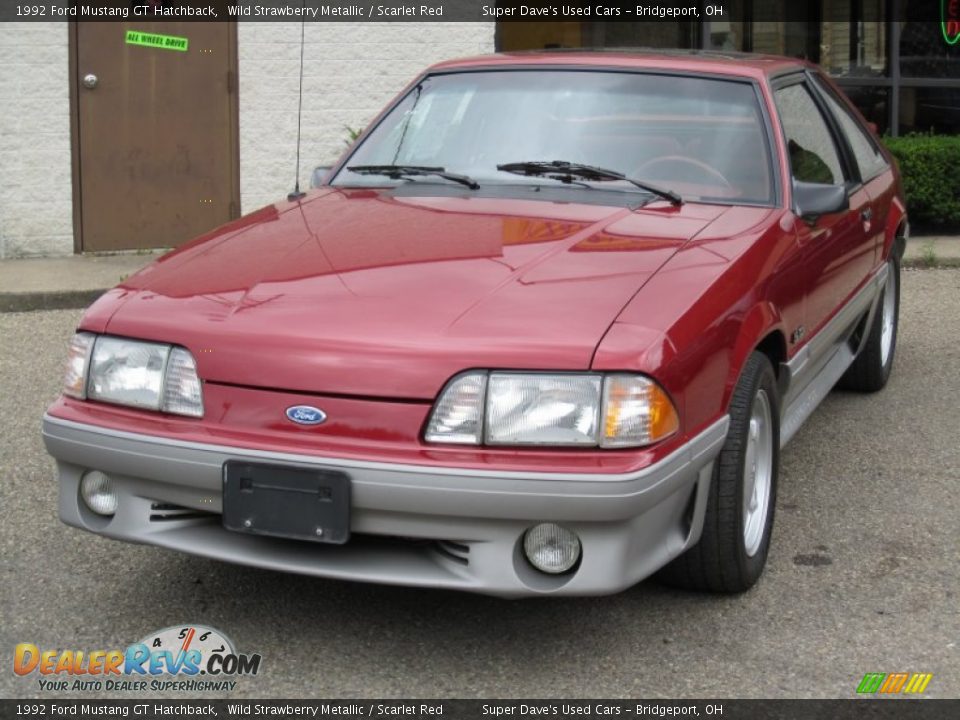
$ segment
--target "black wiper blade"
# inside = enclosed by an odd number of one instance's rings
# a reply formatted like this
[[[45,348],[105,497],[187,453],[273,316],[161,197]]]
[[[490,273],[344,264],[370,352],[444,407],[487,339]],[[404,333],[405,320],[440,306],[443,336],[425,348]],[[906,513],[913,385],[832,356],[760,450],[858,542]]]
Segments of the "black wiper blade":
[[[683,203],[682,197],[674,191],[643,181],[632,178],[616,171],[594,166],[559,160],[552,161],[532,161],[501,164],[497,166],[497,170],[528,176],[542,176],[560,179],[573,177],[597,181],[609,181],[618,180],[627,182],[641,189],[661,197],[678,206]]]
[[[363,175],[382,175],[394,179],[400,179],[419,176],[437,176],[466,186],[475,190],[480,188],[479,184],[471,178],[465,175],[447,172],[443,167],[408,165],[356,165],[347,167],[348,171]]]

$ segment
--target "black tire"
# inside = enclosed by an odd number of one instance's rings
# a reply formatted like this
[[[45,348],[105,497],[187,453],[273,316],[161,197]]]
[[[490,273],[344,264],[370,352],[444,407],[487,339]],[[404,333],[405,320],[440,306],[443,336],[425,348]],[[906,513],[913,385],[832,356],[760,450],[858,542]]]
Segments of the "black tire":
[[[730,426],[725,444],[715,463],[701,538],[696,544],[662,570],[659,577],[666,583],[683,589],[724,593],[741,593],[752,587],[762,574],[767,558],[774,518],[779,462],[780,401],[776,379],[770,360],[761,353],[753,352],[749,357],[742,372],[729,406]],[[771,416],[772,461],[769,495],[759,548],[748,556],[744,532],[744,489],[748,439],[754,403],[762,391],[766,394]]]
[[[887,282],[880,298],[865,346],[843,376],[838,384],[841,388],[858,392],[875,392],[881,390],[886,384],[890,376],[895,356],[899,321],[900,291],[900,263],[895,254],[888,262],[889,269]],[[893,322],[889,353],[885,360],[883,356],[883,345],[884,305],[891,290],[893,294]]]

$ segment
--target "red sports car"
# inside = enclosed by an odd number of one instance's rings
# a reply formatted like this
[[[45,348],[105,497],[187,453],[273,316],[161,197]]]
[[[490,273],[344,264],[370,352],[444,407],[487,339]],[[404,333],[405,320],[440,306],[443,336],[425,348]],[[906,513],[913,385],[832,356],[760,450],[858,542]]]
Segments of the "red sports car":
[[[260,567],[333,578],[467,590],[502,596],[616,593],[659,570],[674,584],[698,590],[740,592],[757,582],[770,549],[780,450],[834,385],[878,391],[889,378],[896,344],[900,262],[908,225],[896,166],[856,110],[815,66],[783,58],[747,55],[603,53],[581,51],[490,56],[444,63],[428,69],[393,101],[311,193],[255,211],[170,253],[108,292],[87,311],[70,345],[64,390],[43,419],[44,439],[59,468],[61,520],[102,535]]]

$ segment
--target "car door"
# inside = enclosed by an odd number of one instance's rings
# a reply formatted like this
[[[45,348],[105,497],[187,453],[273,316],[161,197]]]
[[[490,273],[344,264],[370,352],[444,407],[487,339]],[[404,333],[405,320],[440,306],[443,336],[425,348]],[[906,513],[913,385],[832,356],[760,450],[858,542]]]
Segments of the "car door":
[[[803,327],[790,338],[792,343],[802,344],[822,329],[833,315],[854,293],[869,273],[874,261],[871,199],[851,164],[845,147],[841,143],[834,123],[825,113],[822,100],[815,94],[805,74],[797,74],[775,86],[774,96],[789,155],[792,179],[797,182],[844,186],[849,202],[847,210],[814,217],[798,218],[795,224],[803,256],[802,271],[807,289]]]

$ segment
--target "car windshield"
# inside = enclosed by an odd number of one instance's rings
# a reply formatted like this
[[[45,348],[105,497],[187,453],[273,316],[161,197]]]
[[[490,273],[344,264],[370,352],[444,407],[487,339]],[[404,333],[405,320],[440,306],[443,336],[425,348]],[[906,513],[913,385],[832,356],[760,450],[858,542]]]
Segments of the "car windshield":
[[[332,183],[337,186],[382,186],[410,182],[446,182],[438,177],[406,177],[350,172],[348,167],[395,165],[431,167],[467,177],[481,185],[563,184],[558,180],[540,177],[524,177],[497,169],[498,165],[523,162],[561,161],[603,168],[680,193],[684,199],[732,203],[770,203],[773,193],[770,157],[757,95],[751,83],[712,78],[602,71],[543,70],[467,72],[427,76],[389,112],[349,159]],[[585,185],[634,192],[644,192],[629,183],[577,181],[566,186],[582,192]]]

